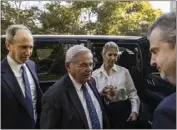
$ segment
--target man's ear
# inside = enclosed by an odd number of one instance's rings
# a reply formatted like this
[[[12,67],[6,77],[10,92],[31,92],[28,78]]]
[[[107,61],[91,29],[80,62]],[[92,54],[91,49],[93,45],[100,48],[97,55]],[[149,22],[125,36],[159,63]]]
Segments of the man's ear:
[[[104,56],[103,52],[101,53],[102,57]]]
[[[68,73],[69,71],[70,73],[70,67],[69,63],[65,63],[65,67]]]
[[[9,41],[6,40],[5,43],[7,50],[10,51],[11,49],[11,43],[10,45]]]

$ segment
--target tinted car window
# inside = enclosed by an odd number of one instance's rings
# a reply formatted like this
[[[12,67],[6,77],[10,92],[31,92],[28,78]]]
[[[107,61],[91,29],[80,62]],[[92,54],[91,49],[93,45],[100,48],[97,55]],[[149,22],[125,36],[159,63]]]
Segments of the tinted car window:
[[[36,44],[34,48],[33,57],[32,55],[31,59],[36,62],[38,69],[37,67],[38,74],[40,81],[53,80],[55,80],[59,78],[63,75],[64,75],[65,71],[64,61],[65,59],[65,46],[62,44],[50,43],[44,44]]]
[[[66,73],[65,64],[65,57],[66,51],[72,46],[76,44],[64,44],[56,42],[52,42],[54,43],[36,44],[35,50],[36,51],[32,53],[35,54],[30,58],[35,61],[36,61],[38,68],[38,74],[40,81],[43,81],[56,80],[60,78]]]
[[[142,60],[141,55],[139,50],[140,50],[137,44],[133,44],[129,43],[130,44],[125,44],[117,43],[119,47],[119,56],[116,63],[117,64],[124,67],[128,69],[132,67],[132,66],[136,66],[140,68],[141,70],[142,68],[142,62],[141,62]],[[102,54],[102,48],[103,50],[104,43],[100,44],[101,43],[94,43],[92,47],[91,48],[92,52],[94,56],[94,60],[95,64],[96,65],[94,69],[99,68],[103,62],[102,56],[101,52]]]

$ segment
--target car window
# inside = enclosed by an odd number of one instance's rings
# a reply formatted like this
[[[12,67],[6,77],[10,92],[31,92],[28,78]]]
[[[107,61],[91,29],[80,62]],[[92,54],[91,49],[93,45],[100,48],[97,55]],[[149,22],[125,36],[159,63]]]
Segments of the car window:
[[[65,64],[65,54],[68,49],[75,44],[64,44],[56,42],[51,43],[50,41],[49,43],[41,44],[36,44],[34,50],[33,54],[31,58],[32,60],[36,62],[37,66],[38,75],[41,82],[42,81],[56,80],[60,78],[66,73]]]
[[[136,67],[142,68],[142,60],[140,54],[140,52],[137,45],[135,44],[118,44],[119,48],[119,55],[118,59],[116,63],[117,64],[124,67],[129,68],[133,66],[138,66]],[[99,44],[94,43],[94,44],[91,48],[94,58],[95,66],[94,70],[95,69],[99,68],[102,64],[103,63],[102,54],[101,55],[102,49],[104,44],[101,45]]]

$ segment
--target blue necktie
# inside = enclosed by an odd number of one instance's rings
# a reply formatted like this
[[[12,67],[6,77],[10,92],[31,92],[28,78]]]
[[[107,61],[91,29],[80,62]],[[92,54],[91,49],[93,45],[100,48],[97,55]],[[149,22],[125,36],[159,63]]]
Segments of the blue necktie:
[[[25,99],[27,103],[27,106],[32,118],[32,128],[35,128],[34,113],[33,105],[32,100],[31,91],[29,82],[26,71],[24,66],[23,65],[21,66],[23,79],[24,80],[25,92],[26,96]]]
[[[85,85],[82,85],[83,93],[84,96],[86,100],[87,107],[89,111],[90,119],[91,119],[92,129],[101,129],[100,123],[98,117],[97,113],[91,98]]]

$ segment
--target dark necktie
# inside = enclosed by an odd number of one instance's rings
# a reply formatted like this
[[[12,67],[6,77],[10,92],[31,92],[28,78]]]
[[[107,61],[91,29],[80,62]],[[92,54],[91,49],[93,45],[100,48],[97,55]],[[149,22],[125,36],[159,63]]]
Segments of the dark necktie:
[[[86,85],[82,85],[83,92],[84,98],[85,96],[87,106],[89,113],[91,121],[92,127],[92,129],[101,129],[100,123],[98,117],[97,113],[92,100],[90,96],[86,87]]]
[[[27,106],[32,118],[32,128],[35,128],[34,113],[33,105],[32,100],[31,91],[29,82],[26,71],[24,66],[23,65],[21,66],[23,79],[24,80],[25,92],[26,96],[25,99],[27,103]]]

